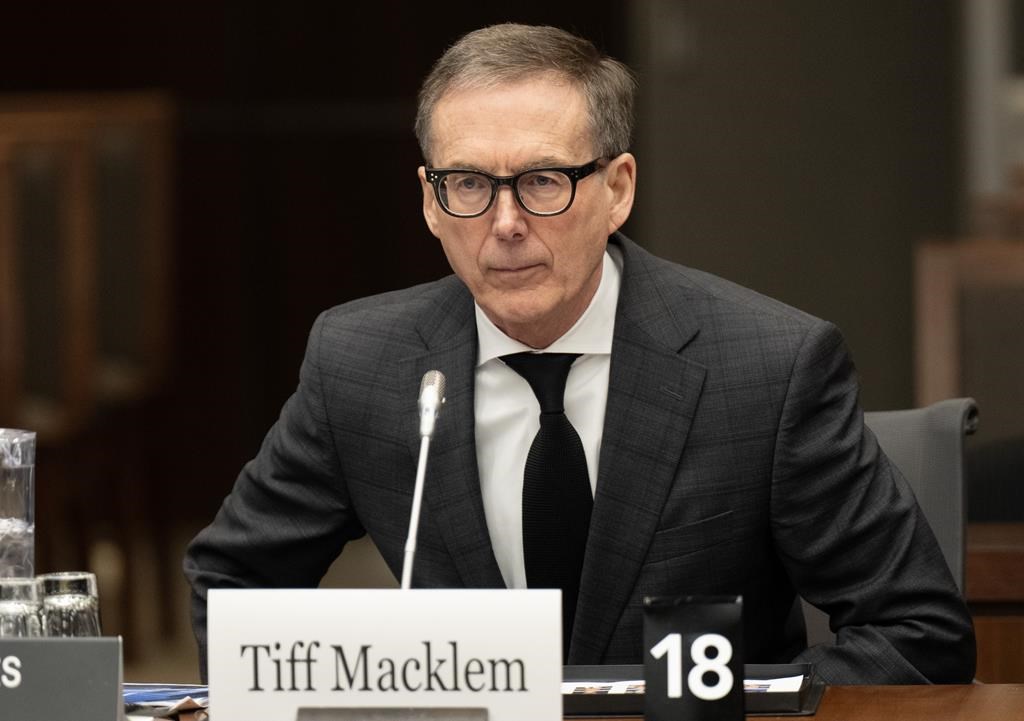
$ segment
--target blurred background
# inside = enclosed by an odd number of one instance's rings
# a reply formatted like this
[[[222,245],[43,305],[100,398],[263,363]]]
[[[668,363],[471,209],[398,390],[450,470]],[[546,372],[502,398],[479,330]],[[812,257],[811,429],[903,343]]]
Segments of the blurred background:
[[[1024,28],[1023,0],[863,0],[859,2],[696,0],[399,3],[79,2],[42,0],[4,6],[0,83],[0,425],[38,429],[38,564],[42,570],[89,566],[99,573],[106,631],[125,634],[128,680],[186,681],[196,677],[180,561],[186,541],[210,519],[295,385],[307,332],[319,311],[353,298],[433,279],[449,272],[442,252],[422,221],[416,169],[421,159],[411,130],[418,84],[442,50],[469,29],[504,21],[554,24],[578,32],[637,70],[642,85],[636,139],[640,195],[625,232],[653,252],[730,278],[839,324],[857,360],[867,410],[905,408],[963,394],[977,397],[981,409],[968,511],[976,521],[1024,521],[1021,490],[1024,383],[1019,369],[1024,343]],[[340,583],[391,584],[375,570],[340,569]]]

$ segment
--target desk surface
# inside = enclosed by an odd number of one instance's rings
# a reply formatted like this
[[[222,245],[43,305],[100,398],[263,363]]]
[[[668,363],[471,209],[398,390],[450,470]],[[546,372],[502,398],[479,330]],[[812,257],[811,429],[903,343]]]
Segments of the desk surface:
[[[814,721],[1024,721],[1024,684],[1004,684],[1000,685],[917,686],[839,686],[827,688],[816,716],[810,717],[748,717],[762,721],[793,721],[804,718]],[[616,719],[604,717],[602,721],[626,721],[626,718]],[[628,717],[633,721],[639,717]]]

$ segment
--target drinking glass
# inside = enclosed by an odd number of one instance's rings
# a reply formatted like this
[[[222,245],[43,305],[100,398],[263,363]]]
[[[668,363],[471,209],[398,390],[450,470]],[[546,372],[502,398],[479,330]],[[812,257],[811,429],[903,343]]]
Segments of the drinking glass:
[[[34,637],[41,636],[43,631],[39,593],[39,582],[34,578],[0,578],[0,637]]]
[[[39,577],[42,585],[43,595],[42,605],[46,637],[84,637],[101,635],[96,576],[91,572],[61,572],[45,574]]]
[[[0,428],[0,578],[11,577],[33,578],[34,574],[34,474],[36,433],[17,429]]]

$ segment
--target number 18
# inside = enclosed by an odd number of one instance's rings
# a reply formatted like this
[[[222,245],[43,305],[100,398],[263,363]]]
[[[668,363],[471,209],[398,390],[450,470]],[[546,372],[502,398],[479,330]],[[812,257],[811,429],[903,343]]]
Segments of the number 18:
[[[690,693],[697,698],[707,701],[714,701],[725,697],[732,689],[734,680],[733,675],[727,665],[732,657],[733,650],[730,641],[720,634],[707,633],[697,637],[690,646],[690,656],[694,664],[687,677],[687,683]],[[682,683],[682,636],[678,633],[670,633],[649,650],[654,659],[660,659],[667,654],[667,689],[669,698],[679,698],[683,696]],[[704,675],[709,672],[717,674],[717,682],[710,686],[705,683]],[[709,656],[708,652],[713,649],[715,653]]]

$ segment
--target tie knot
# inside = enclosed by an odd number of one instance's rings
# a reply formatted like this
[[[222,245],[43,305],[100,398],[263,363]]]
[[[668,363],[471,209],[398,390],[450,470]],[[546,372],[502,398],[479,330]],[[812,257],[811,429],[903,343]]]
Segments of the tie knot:
[[[538,400],[542,413],[564,413],[563,399],[568,373],[574,361],[581,354],[557,353],[540,353],[524,352],[500,357],[504,362],[528,382]]]

